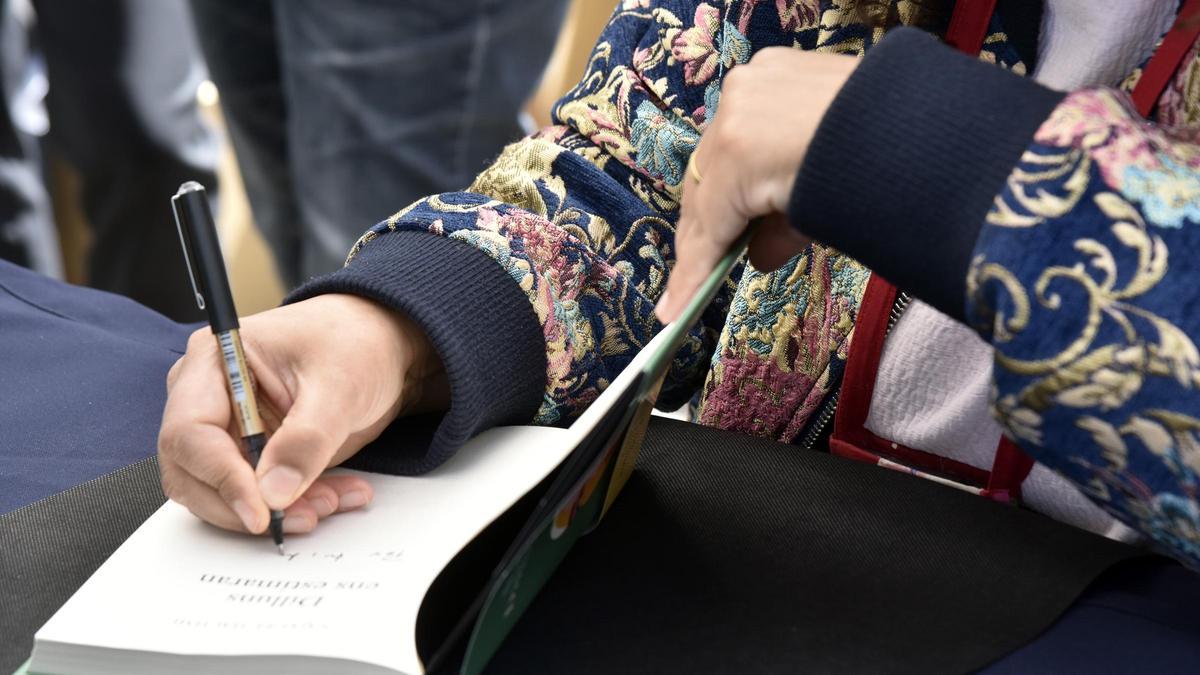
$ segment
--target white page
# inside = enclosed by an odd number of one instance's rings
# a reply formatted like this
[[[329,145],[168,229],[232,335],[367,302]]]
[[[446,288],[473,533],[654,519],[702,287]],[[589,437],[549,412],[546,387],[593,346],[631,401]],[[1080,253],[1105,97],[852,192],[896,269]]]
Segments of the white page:
[[[494,429],[472,440],[441,468],[418,478],[361,473],[375,488],[375,500],[363,511],[336,515],[322,522],[313,534],[287,537],[287,557],[281,557],[267,538],[230,533],[202,523],[182,507],[169,501],[133,534],[37,634],[31,671],[50,670],[69,675],[62,664],[38,663],[42,643],[64,643],[116,649],[199,655],[299,655],[333,657],[375,664],[407,673],[421,672],[412,629],[425,591],[450,559],[486,525],[546,476],[571,451],[576,433],[554,428],[515,427]]]

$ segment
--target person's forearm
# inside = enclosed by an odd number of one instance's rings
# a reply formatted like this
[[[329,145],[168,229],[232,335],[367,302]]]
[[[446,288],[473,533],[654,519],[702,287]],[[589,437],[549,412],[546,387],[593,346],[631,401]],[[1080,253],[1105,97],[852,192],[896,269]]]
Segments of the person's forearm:
[[[636,72],[655,81],[677,81],[684,62],[665,59],[644,61],[643,39],[678,25],[668,12],[617,9],[601,37],[597,51],[608,56],[591,61],[584,82],[555,107],[555,126],[508,146],[465,191],[420,199],[362,237],[345,269],[303,287],[291,300],[331,291],[361,294],[403,311],[426,332],[444,364],[450,404],[426,455],[413,448],[388,459],[388,470],[416,471],[434,467],[469,437],[497,424],[566,424],[586,408],[661,326],[652,313],[675,257],[674,238],[683,167],[699,127],[709,81],[690,80],[667,96],[638,87],[594,86],[604,82],[625,82],[620,72]],[[725,285],[675,360],[658,401],[665,406],[686,402],[702,382],[732,296],[733,283]]]
[[[1100,89],[1061,95],[953,53],[924,36],[899,31],[876,47],[831,107],[797,178],[789,215],[801,231],[858,258],[893,283],[974,326],[996,350],[994,411],[1006,430],[1030,455],[1074,481],[1085,494],[1186,562],[1200,566],[1200,536],[1196,436],[1200,429],[1200,401],[1194,390],[1200,379],[1200,316],[1193,310],[1200,269],[1186,253],[1197,248],[1195,224],[1200,222],[1200,171],[1191,167],[1196,145],[1143,122],[1122,94]]]

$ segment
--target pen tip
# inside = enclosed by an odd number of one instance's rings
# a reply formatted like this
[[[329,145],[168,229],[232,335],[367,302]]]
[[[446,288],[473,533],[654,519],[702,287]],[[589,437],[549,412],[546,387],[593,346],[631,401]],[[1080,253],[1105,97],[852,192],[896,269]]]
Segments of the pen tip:
[[[277,548],[280,555],[282,556],[286,555],[283,544],[277,544]]]

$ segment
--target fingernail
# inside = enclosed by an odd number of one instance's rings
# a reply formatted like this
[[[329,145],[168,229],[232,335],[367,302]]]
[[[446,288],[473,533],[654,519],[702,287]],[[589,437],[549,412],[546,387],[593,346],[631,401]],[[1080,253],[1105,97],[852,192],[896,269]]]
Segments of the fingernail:
[[[258,532],[258,518],[253,508],[242,500],[236,500],[232,502],[231,507],[238,516],[247,530],[251,532]]]
[[[367,495],[361,491],[352,491],[340,496],[339,501],[339,507],[343,510],[358,508],[363,506],[368,502]]]
[[[317,513],[318,517],[323,518],[331,514],[335,511],[335,507],[331,500],[325,497],[316,497],[307,499],[309,503]]]
[[[313,529],[315,525],[309,517],[297,515],[293,515],[285,517],[282,524],[284,532],[289,533],[305,533]]]
[[[262,477],[259,482],[260,490],[265,501],[273,508],[282,508],[291,504],[293,497],[301,485],[302,476],[297,470],[290,467],[281,465],[273,468]]]

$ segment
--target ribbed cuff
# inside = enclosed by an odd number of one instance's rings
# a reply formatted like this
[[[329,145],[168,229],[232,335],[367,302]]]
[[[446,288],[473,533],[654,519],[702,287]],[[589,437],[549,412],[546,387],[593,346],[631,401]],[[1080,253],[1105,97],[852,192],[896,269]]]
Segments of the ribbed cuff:
[[[1016,75],[954,51],[918,29],[897,28],[871,50],[846,83],[823,118],[798,173],[791,198],[789,219],[802,233],[850,255],[901,288],[956,319],[965,316],[965,280],[972,251],[988,209],[1035,132],[1064,95]]]
[[[353,457],[345,466],[378,472],[408,474],[427,472],[447,459],[470,438],[494,426],[531,423],[544,395],[546,372],[544,339],[536,316],[525,293],[495,260],[468,244],[424,232],[392,232],[366,245],[346,268],[309,282],[289,295],[287,304],[325,293],[349,293],[372,299],[404,313],[424,329],[443,362],[450,387],[450,409],[444,414],[398,419],[379,440]],[[354,340],[354,326],[346,326],[345,339]]]

